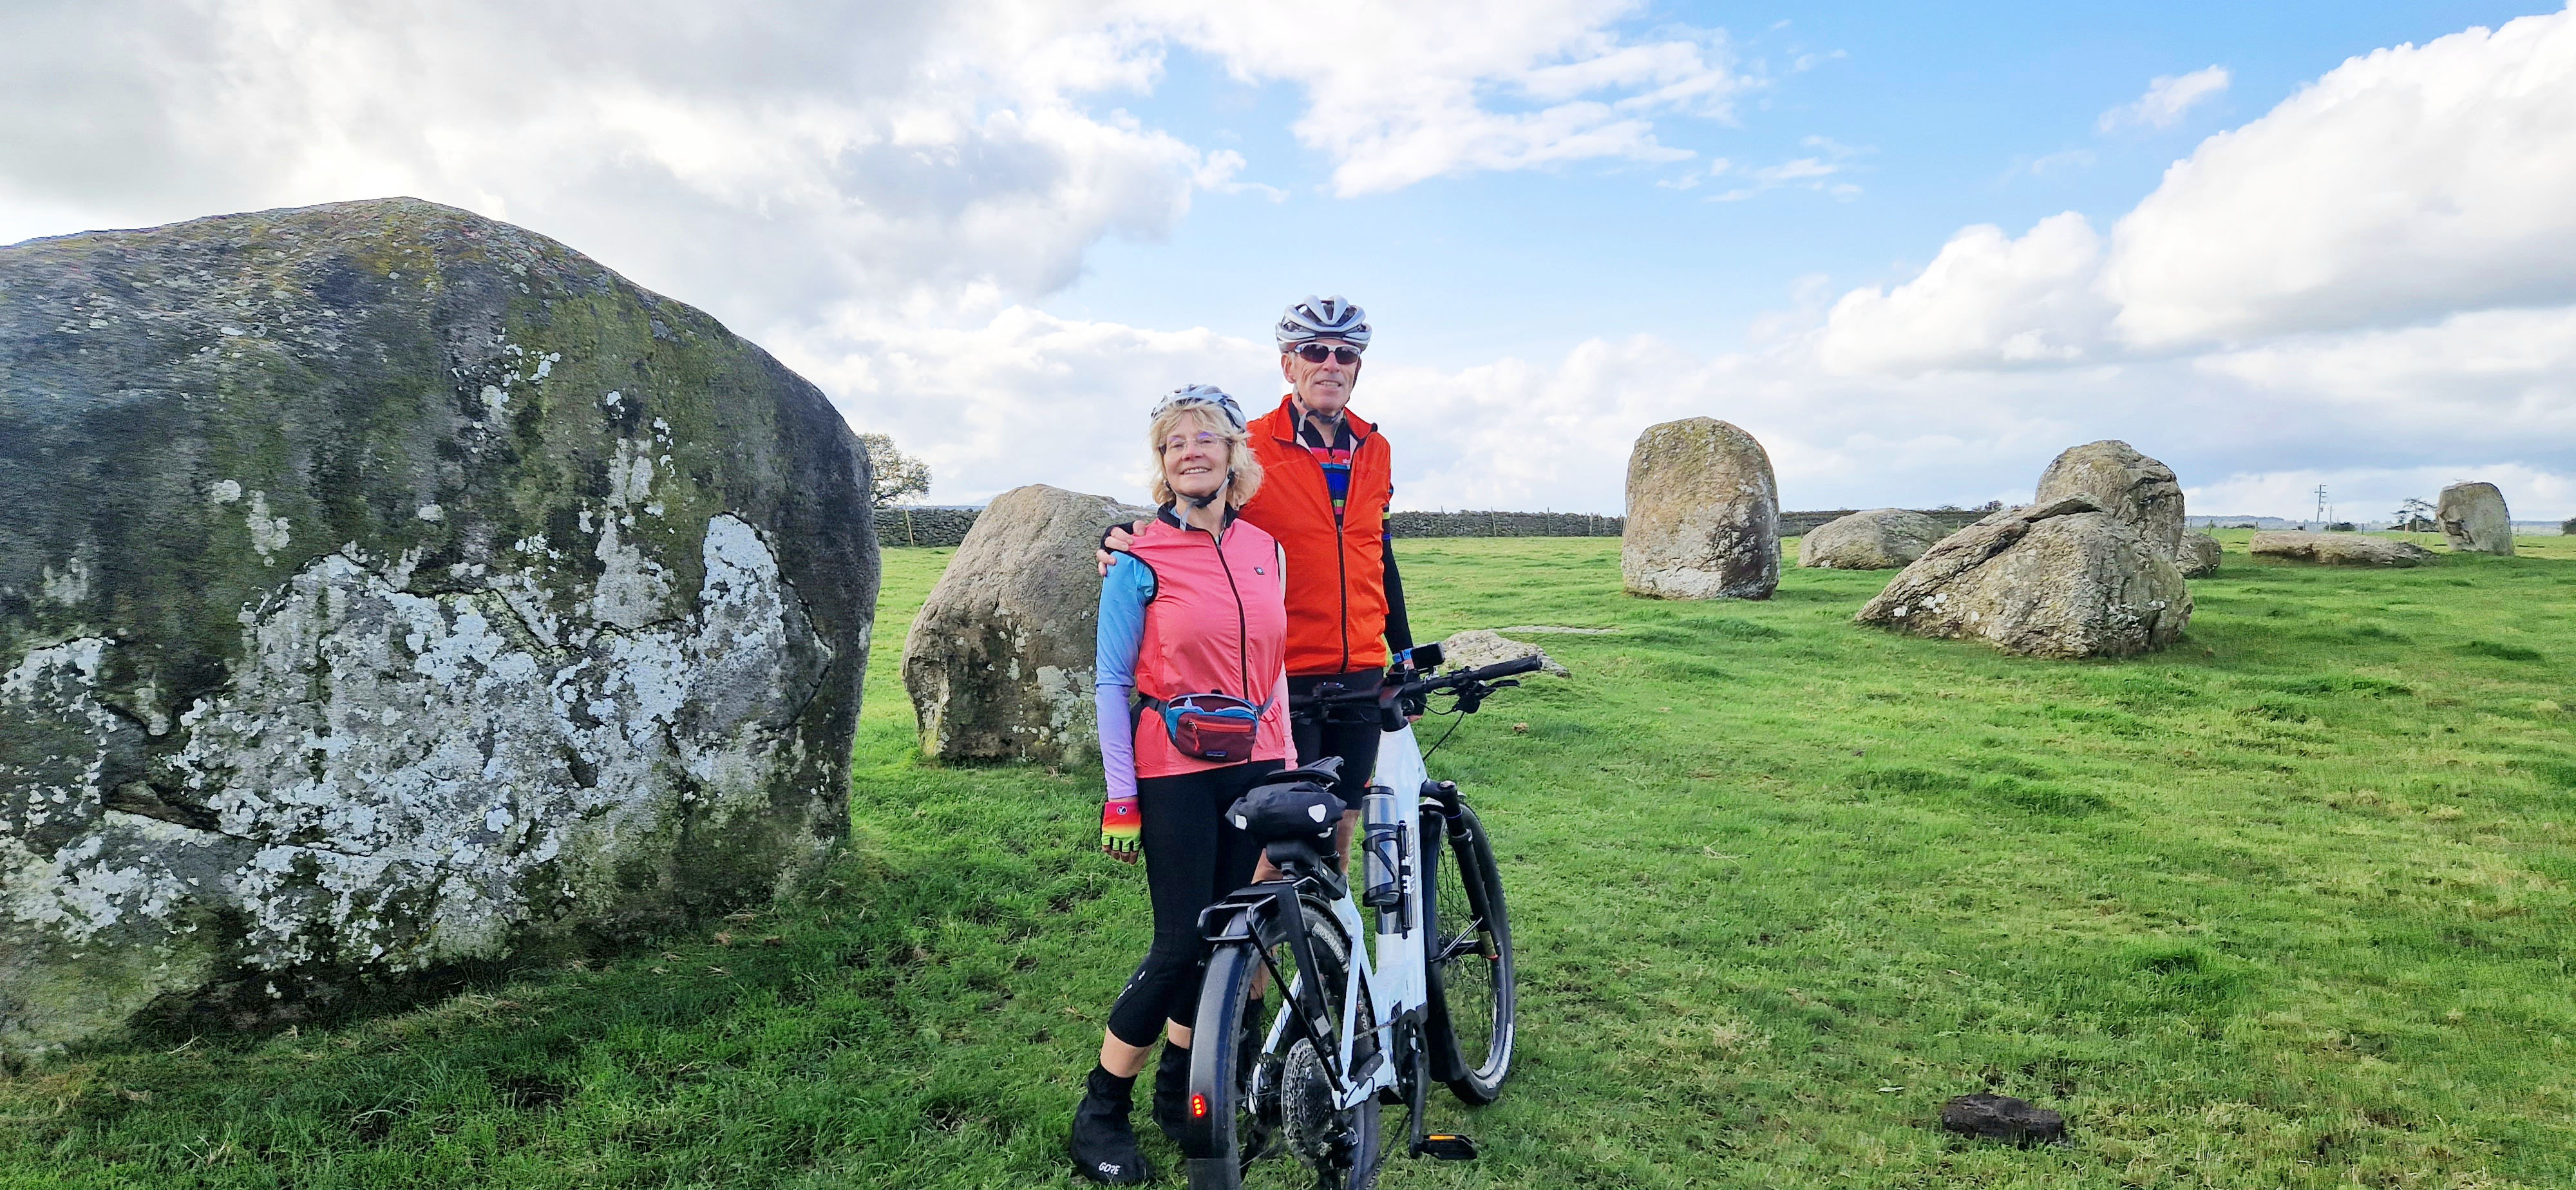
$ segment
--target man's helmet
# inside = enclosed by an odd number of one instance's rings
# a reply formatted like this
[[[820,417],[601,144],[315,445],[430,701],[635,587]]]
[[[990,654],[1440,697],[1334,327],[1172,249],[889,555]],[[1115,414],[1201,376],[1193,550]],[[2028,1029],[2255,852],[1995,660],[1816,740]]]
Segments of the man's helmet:
[[[1163,395],[1152,408],[1149,418],[1159,418],[1166,412],[1177,407],[1207,407],[1217,409],[1238,432],[1247,429],[1246,416],[1235,400],[1216,386],[1200,384],[1189,384]]]
[[[1321,338],[1337,338],[1364,352],[1372,333],[1363,309],[1337,295],[1320,299],[1311,295],[1287,308],[1276,327],[1276,340],[1281,351],[1287,351],[1302,343]]]

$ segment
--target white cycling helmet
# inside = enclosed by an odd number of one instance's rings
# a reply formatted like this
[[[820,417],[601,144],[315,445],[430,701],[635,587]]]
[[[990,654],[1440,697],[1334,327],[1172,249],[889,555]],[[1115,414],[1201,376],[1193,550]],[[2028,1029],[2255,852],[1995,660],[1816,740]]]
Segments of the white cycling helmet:
[[[1215,386],[1200,384],[1189,384],[1163,395],[1152,408],[1148,418],[1159,418],[1166,412],[1177,407],[1206,407],[1218,409],[1238,432],[1247,429],[1246,416],[1234,398]]]
[[[1345,341],[1355,349],[1364,351],[1372,333],[1363,309],[1338,295],[1322,298],[1310,296],[1286,308],[1275,330],[1278,346],[1283,353],[1302,343],[1321,338],[1335,338]]]

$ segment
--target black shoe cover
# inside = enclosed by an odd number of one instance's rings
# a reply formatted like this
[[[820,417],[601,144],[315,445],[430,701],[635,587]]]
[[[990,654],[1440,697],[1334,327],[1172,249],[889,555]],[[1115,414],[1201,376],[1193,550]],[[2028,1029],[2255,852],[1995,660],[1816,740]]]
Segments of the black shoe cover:
[[[1181,1145],[1188,1124],[1187,1101],[1191,1050],[1174,1044],[1165,1039],[1153,1087],[1152,1114],[1156,1123],[1175,1145]]]
[[[1088,1092],[1077,1108],[1071,1130],[1069,1150],[1077,1172],[1092,1181],[1110,1185],[1140,1185],[1150,1181],[1153,1176],[1140,1151],[1130,1120],[1133,1079],[1121,1079],[1096,1066],[1089,1075]]]

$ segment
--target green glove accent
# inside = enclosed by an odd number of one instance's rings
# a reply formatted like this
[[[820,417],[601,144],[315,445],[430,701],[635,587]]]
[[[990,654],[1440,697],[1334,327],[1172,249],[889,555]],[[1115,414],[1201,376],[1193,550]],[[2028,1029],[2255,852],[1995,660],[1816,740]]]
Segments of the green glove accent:
[[[1139,856],[1141,841],[1141,815],[1136,797],[1113,798],[1105,802],[1102,818],[1101,847],[1104,853],[1123,862],[1134,863]]]

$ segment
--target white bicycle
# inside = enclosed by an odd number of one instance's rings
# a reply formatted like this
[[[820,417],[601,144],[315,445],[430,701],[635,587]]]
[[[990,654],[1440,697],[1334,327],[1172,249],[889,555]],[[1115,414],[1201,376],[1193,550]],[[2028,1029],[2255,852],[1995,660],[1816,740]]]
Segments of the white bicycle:
[[[1184,1147],[1193,1190],[1310,1184],[1330,1190],[1365,1190],[1393,1147],[1380,1139],[1380,1104],[1406,1106],[1410,1156],[1472,1160],[1477,1148],[1463,1135],[1428,1132],[1423,1105],[1429,1084],[1440,1081],[1470,1105],[1494,1102],[1511,1069],[1515,1005],[1511,933],[1493,851],[1479,819],[1451,782],[1431,781],[1400,706],[1405,700],[1447,693],[1463,715],[1540,663],[1529,658],[1368,691],[1337,693],[1326,687],[1291,710],[1317,716],[1364,707],[1395,729],[1386,733],[1358,839],[1366,874],[1356,897],[1330,862],[1329,834],[1341,804],[1330,792],[1340,759],[1283,772],[1239,801],[1230,816],[1257,835],[1278,875],[1224,898],[1201,914],[1201,930],[1213,946],[1196,1017]],[[1375,960],[1363,948],[1363,905],[1375,913]]]

